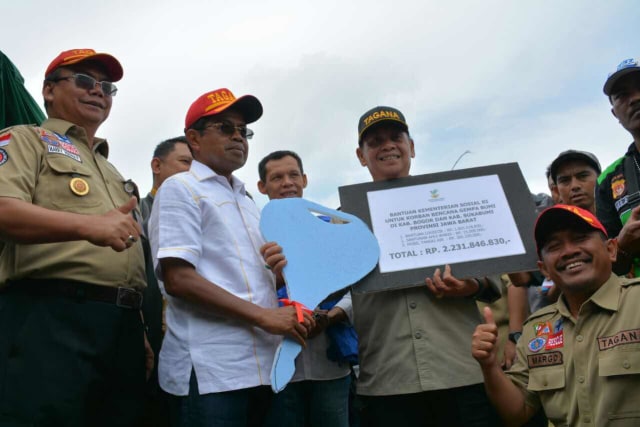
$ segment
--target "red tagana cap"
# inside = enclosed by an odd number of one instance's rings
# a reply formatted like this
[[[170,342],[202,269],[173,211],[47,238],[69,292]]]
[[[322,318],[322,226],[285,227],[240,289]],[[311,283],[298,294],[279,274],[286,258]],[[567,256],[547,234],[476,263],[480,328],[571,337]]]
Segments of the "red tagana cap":
[[[77,64],[88,60],[102,64],[105,68],[107,76],[111,82],[117,82],[122,78],[123,74],[122,66],[116,58],[106,53],[98,53],[91,49],[72,49],[60,53],[49,65],[45,73],[45,78],[56,69],[62,66]]]
[[[185,129],[188,129],[199,119],[206,116],[216,115],[232,107],[242,114],[247,124],[257,121],[263,115],[263,108],[259,100],[255,97],[251,95],[245,95],[237,99],[229,89],[221,88],[204,94],[194,101],[191,105],[187,113],[185,120]]]
[[[534,234],[538,255],[542,247],[551,233],[560,230],[578,227],[583,228],[587,227],[601,232],[608,237],[606,229],[592,213],[580,207],[561,204],[557,204],[544,210],[538,217],[536,221]]]

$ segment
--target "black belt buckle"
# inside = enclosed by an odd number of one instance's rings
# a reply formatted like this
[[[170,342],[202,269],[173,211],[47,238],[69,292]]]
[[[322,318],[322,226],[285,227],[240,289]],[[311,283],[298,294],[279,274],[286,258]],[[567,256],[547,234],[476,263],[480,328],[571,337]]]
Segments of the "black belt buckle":
[[[118,287],[117,295],[116,300],[116,306],[121,308],[136,309],[140,309],[142,305],[142,300],[143,298],[142,293],[130,288]]]

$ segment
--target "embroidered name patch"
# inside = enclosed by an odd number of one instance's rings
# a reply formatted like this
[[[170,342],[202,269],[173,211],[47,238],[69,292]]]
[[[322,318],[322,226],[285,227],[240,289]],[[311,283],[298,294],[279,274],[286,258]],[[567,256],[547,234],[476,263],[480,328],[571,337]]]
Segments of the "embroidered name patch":
[[[606,337],[597,337],[599,349],[601,351],[616,347],[620,345],[628,344],[633,343],[640,343],[640,329],[632,329],[634,330],[621,331],[614,335]]]
[[[563,365],[563,356],[562,352],[556,351],[546,353],[534,355],[527,355],[528,368],[534,368],[548,366]]]

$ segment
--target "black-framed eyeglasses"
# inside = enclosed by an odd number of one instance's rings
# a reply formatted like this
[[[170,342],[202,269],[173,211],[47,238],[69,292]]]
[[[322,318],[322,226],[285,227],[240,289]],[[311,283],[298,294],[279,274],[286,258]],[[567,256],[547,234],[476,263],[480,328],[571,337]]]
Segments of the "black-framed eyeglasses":
[[[234,135],[237,130],[241,137],[245,139],[250,139],[254,136],[254,132],[250,129],[245,126],[237,126],[231,122],[227,121],[220,122],[209,123],[202,129],[210,128],[214,128],[218,130],[228,137]]]
[[[88,75],[80,73],[78,73],[68,76],[49,79],[47,81],[57,82],[62,80],[66,80],[73,79],[76,87],[87,90],[93,90],[95,86],[99,84],[103,93],[110,96],[115,96],[117,92],[117,88],[115,84],[111,82],[105,81],[98,81],[94,78]]]

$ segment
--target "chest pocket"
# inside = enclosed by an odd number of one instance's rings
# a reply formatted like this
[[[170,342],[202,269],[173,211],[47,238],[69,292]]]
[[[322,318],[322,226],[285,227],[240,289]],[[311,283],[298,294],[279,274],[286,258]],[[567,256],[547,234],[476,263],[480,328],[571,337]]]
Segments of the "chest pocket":
[[[538,392],[562,389],[565,387],[565,370],[564,366],[554,366],[552,367],[532,368],[529,373],[529,382],[527,388],[528,390]]]
[[[95,179],[95,174],[82,164],[60,155],[45,155],[46,167],[40,175],[34,200],[42,206],[56,209],[81,213],[94,213],[96,208],[102,205],[101,199],[98,194],[100,190],[99,186]],[[72,182],[73,178],[78,178],[75,188],[72,191]]]

